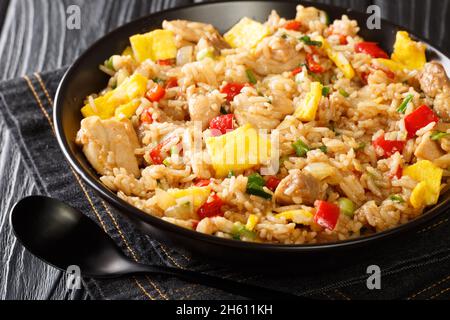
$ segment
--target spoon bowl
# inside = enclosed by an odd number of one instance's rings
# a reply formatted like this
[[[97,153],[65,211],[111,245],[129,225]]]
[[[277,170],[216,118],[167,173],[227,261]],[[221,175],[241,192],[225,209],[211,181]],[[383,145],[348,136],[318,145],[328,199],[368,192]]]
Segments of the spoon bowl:
[[[82,276],[96,278],[112,278],[132,274],[148,273],[169,275],[195,283],[204,285],[242,296],[259,299],[299,299],[299,297],[288,293],[221,278],[189,270],[155,265],[145,265],[135,262],[128,258],[103,229],[79,211],[58,200],[42,196],[31,196],[23,199],[14,205],[11,211],[11,224],[17,238],[27,250],[43,261],[65,272],[72,265],[79,266]]]

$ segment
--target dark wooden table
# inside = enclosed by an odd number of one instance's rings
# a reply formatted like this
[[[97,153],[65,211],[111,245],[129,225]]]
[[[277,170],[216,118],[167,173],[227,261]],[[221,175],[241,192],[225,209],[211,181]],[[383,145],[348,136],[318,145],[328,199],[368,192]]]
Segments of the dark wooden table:
[[[0,0],[0,80],[5,80],[36,72],[52,70],[69,64],[94,41],[107,32],[135,18],[170,7],[204,1],[185,0],[26,0]],[[17,200],[32,193],[35,187],[34,182],[26,171],[21,157],[8,131],[0,119],[0,299],[85,299],[89,296],[82,290],[73,295],[67,294],[64,287],[64,278],[60,272],[44,264],[33,257],[18,243],[12,233],[9,223],[8,211]],[[450,0],[325,0],[318,1],[365,11],[368,5],[377,3],[381,7],[383,17],[409,28],[450,52],[450,42],[445,37],[450,25]],[[67,30],[66,25],[66,10],[71,5],[78,5],[81,10],[81,30]]]

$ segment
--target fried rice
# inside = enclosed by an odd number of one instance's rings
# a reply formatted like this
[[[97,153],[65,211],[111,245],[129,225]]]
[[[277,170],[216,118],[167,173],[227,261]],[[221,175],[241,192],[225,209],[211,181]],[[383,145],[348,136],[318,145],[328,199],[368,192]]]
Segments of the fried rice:
[[[330,23],[326,13],[315,8],[298,6],[296,18],[288,21],[273,11],[264,24],[244,18],[223,36],[210,24],[180,20],[164,21],[162,29],[130,38],[131,45],[122,54],[114,55],[99,68],[110,76],[107,88],[86,98],[80,130],[76,139],[103,184],[131,205],[171,223],[206,234],[243,241],[289,244],[308,244],[341,241],[394,228],[420,216],[426,207],[436,204],[441,193],[446,189],[450,162],[450,81],[440,63],[424,61],[426,45],[414,41],[404,32],[398,33],[393,55],[389,57],[377,44],[367,42],[358,35],[358,23],[346,16]],[[260,150],[253,145],[268,146],[270,150]]]

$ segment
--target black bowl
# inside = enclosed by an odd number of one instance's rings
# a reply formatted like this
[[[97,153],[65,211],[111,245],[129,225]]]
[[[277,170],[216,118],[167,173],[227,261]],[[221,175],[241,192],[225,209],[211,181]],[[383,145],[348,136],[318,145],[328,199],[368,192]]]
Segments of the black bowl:
[[[149,215],[120,199],[100,182],[96,173],[92,168],[74,141],[80,126],[81,116],[80,109],[86,96],[94,92],[98,92],[106,86],[108,78],[97,67],[113,54],[121,52],[128,44],[128,37],[134,34],[145,32],[160,27],[163,20],[184,19],[214,24],[222,32],[227,30],[244,16],[250,17],[263,22],[272,9],[276,9],[281,16],[291,18],[295,16],[295,6],[302,2],[276,1],[241,1],[211,3],[174,9],[150,15],[127,24],[110,33],[91,46],[69,69],[62,80],[56,95],[54,111],[54,119],[58,141],[65,156],[71,165],[87,184],[93,188],[105,199],[133,221],[144,231],[160,241],[183,247],[193,252],[231,262],[256,264],[272,262],[277,263],[295,260],[317,264],[319,259],[322,266],[339,261],[345,253],[361,257],[362,253],[370,250],[359,250],[357,254],[353,250],[366,246],[377,244],[382,240],[413,230],[446,211],[449,206],[449,194],[442,195],[439,203],[417,219],[394,229],[369,236],[337,243],[310,245],[280,245],[249,243],[219,238],[188,230]],[[383,20],[381,30],[368,30],[366,26],[367,15],[342,8],[338,8],[326,5],[306,3],[327,11],[332,20],[338,18],[345,14],[358,21],[361,29],[361,36],[371,41],[379,42],[383,48],[392,48],[397,30],[405,29]],[[428,45],[428,58],[440,61],[450,74],[450,59],[437,49]]]

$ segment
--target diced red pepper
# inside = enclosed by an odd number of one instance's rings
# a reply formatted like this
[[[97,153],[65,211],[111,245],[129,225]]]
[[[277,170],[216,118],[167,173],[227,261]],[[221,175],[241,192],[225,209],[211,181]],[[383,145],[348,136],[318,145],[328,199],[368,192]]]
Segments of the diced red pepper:
[[[368,78],[370,74],[369,72],[362,72],[360,76],[361,77],[361,81],[365,84],[368,84]]]
[[[434,112],[434,111],[427,106],[423,105],[410,114],[406,116],[404,120],[406,129],[408,133],[408,137],[410,138],[414,137],[419,130],[423,128],[429,124],[433,122],[438,122],[439,118]]]
[[[212,201],[211,201],[204,204],[198,209],[197,214],[201,220],[202,219],[209,217],[222,216],[223,214],[221,210],[223,203],[222,199],[215,194],[212,197]]]
[[[162,164],[164,160],[167,155],[163,155],[162,152],[162,148],[171,141],[173,140],[171,139],[166,139],[166,140],[160,143],[151,150],[149,154],[153,164],[157,164],[158,165]]]
[[[291,21],[285,22],[287,23],[283,25],[283,28],[287,30],[299,31],[301,29],[302,25],[303,24],[299,21],[293,20],[289,20]]]
[[[348,43],[347,36],[345,35],[339,35],[339,43],[342,45],[347,45]]]
[[[266,187],[270,190],[274,192],[280,183],[282,181],[276,177],[272,176],[273,177],[269,177],[266,183]]]
[[[241,90],[245,87],[245,84],[232,83],[228,83],[223,87],[222,88],[220,92],[227,95],[226,99],[230,102],[233,101],[234,97],[239,94],[240,94]]]
[[[175,64],[175,59],[165,59],[163,60],[157,60],[157,64],[161,65],[162,66],[170,66],[174,64]]]
[[[319,225],[325,228],[330,230],[334,230],[337,224],[340,214],[340,209],[338,205],[324,201],[316,201],[314,205],[318,208],[314,217],[314,221]]]
[[[208,179],[198,179],[197,181],[196,179],[194,186],[199,187],[203,187],[207,186],[212,182]]]
[[[153,87],[153,88],[149,90],[146,94],[147,99],[151,101],[152,102],[157,102],[161,100],[165,95],[165,89],[161,86],[158,84]]]
[[[211,120],[209,127],[210,129],[214,129],[219,131],[223,134],[225,134],[229,131],[234,129],[234,126],[233,122],[234,118],[234,114],[228,114],[226,115],[218,116]]]
[[[403,175],[403,169],[400,165],[397,170],[394,174],[390,176],[391,179],[395,177],[398,179],[401,179]]]
[[[373,57],[374,58],[380,58],[389,59],[389,57],[387,53],[379,47],[377,43],[373,42],[360,42],[355,45],[355,51],[358,53],[364,53],[369,55]]]
[[[158,165],[162,164],[164,159],[162,155],[161,156],[161,151],[162,145],[160,144],[154,148],[150,151],[150,157],[152,161],[153,164]]]
[[[379,137],[373,142],[373,146],[376,148],[380,148],[384,151],[384,155],[385,157],[389,157],[396,153],[397,152],[402,153],[406,143],[406,141],[392,140],[385,140],[384,134]]]
[[[149,109],[146,109],[141,113],[140,118],[141,123],[145,123],[149,124],[153,123],[153,120],[152,115]]]
[[[301,73],[303,69],[302,67],[297,67],[299,68],[295,68],[292,72],[292,75],[295,76],[300,73]]]
[[[314,73],[322,73],[325,71],[323,67],[314,60],[314,56],[311,54],[307,54],[306,57],[307,62],[309,70]]]
[[[173,88],[171,87],[176,87],[178,86],[178,82],[177,78],[173,77],[172,77],[168,79],[166,83],[166,89]]]

